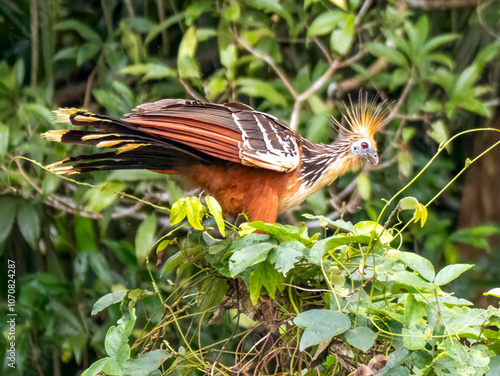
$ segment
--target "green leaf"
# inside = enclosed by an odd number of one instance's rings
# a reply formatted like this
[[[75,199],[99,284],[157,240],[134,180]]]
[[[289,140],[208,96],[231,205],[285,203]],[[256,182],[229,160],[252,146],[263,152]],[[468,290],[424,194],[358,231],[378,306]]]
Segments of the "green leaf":
[[[130,352],[130,348],[128,344],[128,339],[132,332],[137,318],[135,312],[135,308],[131,308],[130,312],[124,313],[122,317],[118,321],[116,326],[111,326],[106,335],[104,344],[107,354],[112,357],[115,358],[119,357],[123,364]]]
[[[182,58],[186,56],[193,57],[195,56],[198,43],[196,36],[197,29],[192,25],[184,34],[178,52],[178,58]]]
[[[193,197],[187,197],[186,200],[186,210],[188,221],[191,225],[191,226],[200,231],[204,229],[202,222],[204,216],[206,211],[206,209],[197,198]]]
[[[319,35],[324,35],[330,33],[343,19],[346,13],[339,11],[330,11],[332,12],[323,13],[318,16],[311,24],[308,29],[307,34],[307,38],[313,37]]]
[[[194,2],[187,7],[185,12],[186,18],[186,25],[190,26],[205,12],[211,11],[212,9],[212,2],[202,1],[196,1],[198,2]]]
[[[179,244],[176,237],[173,239],[166,239],[160,242],[158,246],[157,247],[156,252],[157,254],[163,251],[170,245],[175,244]]]
[[[495,224],[487,224],[469,228],[465,228],[455,232],[449,238],[450,240],[468,244],[481,249],[485,249],[486,251],[490,252],[490,247],[488,242],[487,237],[500,234],[500,226]]]
[[[413,166],[411,159],[411,154],[407,151],[403,150],[398,152],[397,156],[398,166],[399,171],[403,177],[408,177],[412,174]]]
[[[496,58],[497,58],[500,53],[500,39],[497,38],[497,40],[483,48],[477,55],[474,60],[474,64],[479,67],[480,70],[484,69],[484,65]]]
[[[432,290],[433,288],[432,284],[426,281],[415,274],[407,271],[398,271],[392,275],[392,280],[399,283],[419,289]]]
[[[91,219],[77,216],[75,218],[75,224],[74,226],[77,244],[77,250],[80,252],[90,251],[94,251],[98,248],[96,243],[95,238],[93,223]]]
[[[263,285],[266,289],[272,299],[276,298],[275,292],[277,288],[281,290],[283,289],[283,279],[276,269],[268,262],[263,262],[259,264],[252,274],[256,273],[262,282]]]
[[[331,339],[335,336],[346,332],[350,327],[351,323],[347,315],[336,311],[315,309],[300,313],[293,321],[298,327],[305,328],[299,344],[299,350],[302,351],[309,347]]]
[[[291,33],[292,37],[296,34],[294,21],[289,12],[280,4],[279,0],[244,0],[247,4],[257,9],[261,10],[265,10],[277,14],[285,19],[287,23]]]
[[[230,0],[228,6],[227,4],[224,8],[224,16],[226,20],[231,21],[237,21],[240,19],[241,15],[241,7],[238,0]]]
[[[151,28],[155,26],[154,22],[147,18],[141,17],[131,17],[126,19],[126,21],[129,27],[141,33],[145,33],[149,31]]]
[[[205,199],[208,208],[210,213],[213,215],[216,222],[219,230],[222,236],[225,237],[225,225],[222,212],[222,209],[220,205],[215,198],[211,197],[212,196],[207,195]]]
[[[145,42],[146,46],[148,44],[155,38],[164,30],[173,25],[182,21],[185,17],[184,11],[173,15],[169,17],[159,24],[152,27],[151,28],[148,33],[146,37]]]
[[[193,57],[189,56],[178,57],[178,75],[183,78],[200,78],[200,72],[199,67],[197,61]]]
[[[311,249],[310,248],[309,257],[309,261],[314,264],[320,265],[323,257],[326,251],[325,244],[328,240],[329,239],[322,239],[315,243]]]
[[[239,227],[243,230],[247,230],[248,228],[260,230],[266,232],[267,234],[274,235],[283,239],[288,240],[297,240],[301,242],[306,245],[313,243],[309,239],[307,232],[309,228],[300,226],[300,227],[288,225],[283,225],[278,223],[270,224],[259,221],[250,222],[244,223]]]
[[[105,358],[100,359],[95,362],[80,375],[83,376],[95,376],[99,374],[102,370],[104,366],[110,359],[109,357],[105,357]]]
[[[25,74],[25,66],[24,61],[22,58],[18,58],[15,63],[12,69],[12,74],[15,81],[17,87],[21,87],[23,85]]]
[[[106,294],[99,299],[97,300],[92,309],[91,315],[93,316],[101,311],[111,305],[122,301],[127,294],[128,290],[119,290],[114,292]]]
[[[355,229],[352,223],[348,221],[347,222],[343,220],[336,220],[334,221],[326,217],[322,216],[312,215],[308,214],[304,214],[303,216],[308,219],[317,219],[322,227],[326,227],[329,225],[343,229],[349,232],[354,233]]]
[[[420,204],[416,198],[409,196],[400,200],[398,204],[398,210],[415,210],[413,219],[417,224],[420,219],[421,223],[422,228],[426,222],[428,215],[427,209],[424,205]]]
[[[258,302],[260,295],[261,290],[263,286],[263,282],[260,275],[260,271],[258,271],[260,265],[264,264],[262,263],[250,274],[249,281],[249,289],[250,297],[252,304],[256,305]]]
[[[392,240],[392,236],[389,231],[385,230],[383,226],[375,222],[371,221],[363,221],[355,224],[354,226],[356,235],[363,235],[371,237],[374,236],[379,236],[379,240],[384,244]]]
[[[500,355],[498,355],[490,358],[490,361],[488,365],[490,371],[486,372],[485,376],[492,376],[499,375],[500,373]]]
[[[301,242],[297,241],[286,241],[281,243],[275,248],[271,252],[269,256],[269,261],[275,264],[276,269],[286,276],[289,270],[293,268],[295,263],[296,263],[303,257],[303,253],[305,249],[305,247]]]
[[[445,124],[442,120],[438,120],[432,124],[432,130],[430,133],[431,138],[435,140],[438,144],[444,144],[447,140],[448,142],[449,136],[448,131]]]
[[[254,97],[262,97],[266,99],[270,102],[274,104],[282,106],[286,106],[287,104],[285,97],[277,91],[274,87],[267,83],[257,79],[253,78],[241,78],[238,80],[240,87],[240,92],[249,96]]]
[[[155,215],[151,214],[150,216],[146,217],[140,225],[137,231],[135,239],[135,248],[137,259],[141,264],[144,261],[148,254],[149,250],[153,244],[156,232],[157,220]]]
[[[391,256],[398,259],[412,269],[417,272],[423,277],[429,281],[433,282],[435,275],[434,267],[431,262],[425,258],[414,253],[408,252],[394,252]]]
[[[414,197],[410,196],[406,197],[405,197],[399,201],[398,205],[398,209],[401,210],[416,210],[419,204],[418,200]]]
[[[495,288],[491,289],[487,292],[483,293],[483,295],[488,296],[494,296],[498,298],[500,298],[500,288]]]
[[[181,264],[184,259],[184,255],[183,255],[182,251],[178,251],[167,259],[161,270],[160,276],[161,278],[164,274],[173,270]]]
[[[222,93],[228,88],[228,83],[226,79],[212,76],[209,80],[208,87],[208,98],[212,101],[213,101]]]
[[[350,329],[345,332],[344,335],[349,344],[354,347],[359,349],[364,352],[369,350],[373,345],[377,336],[370,328],[366,327],[358,327],[352,330]]]
[[[449,265],[440,270],[436,276],[434,282],[437,286],[441,286],[446,284],[450,282],[469,269],[475,265],[472,264],[456,264],[452,265]]]
[[[460,96],[464,93],[468,92],[478,78],[480,71],[476,66],[473,65],[468,67],[458,76],[457,80],[453,89],[453,96]]]
[[[170,225],[174,225],[184,220],[184,219],[187,215],[186,198],[181,198],[174,203],[171,208],[170,217]]]
[[[14,220],[16,216],[16,212],[17,200],[11,196],[2,196],[0,199],[0,206],[2,209],[2,215],[0,215],[0,243],[2,243],[9,235],[11,231]]]
[[[201,28],[197,29],[196,37],[199,42],[202,42],[214,37],[217,36],[217,32],[215,29],[211,28]]]
[[[423,303],[417,302],[413,294],[409,293],[407,296],[406,301],[404,307],[404,323],[407,328],[414,329],[417,325],[422,324],[423,319],[426,314],[425,307]]]
[[[32,248],[36,248],[38,240],[40,236],[40,220],[38,212],[35,206],[30,202],[23,200],[20,204],[18,209],[17,220],[18,225],[20,230],[23,237],[26,241]]]
[[[143,81],[160,79],[168,77],[177,77],[177,70],[165,64],[161,63],[149,63],[147,64],[140,64],[130,65],[121,69],[121,72],[125,74],[138,75],[144,75]]]
[[[357,188],[360,195],[363,200],[369,200],[371,196],[371,184],[370,179],[369,179],[367,174],[361,174],[358,176],[357,187]]]
[[[83,64],[83,63],[92,58],[100,51],[102,45],[101,44],[93,43],[84,43],[78,50],[76,57],[76,62],[78,67],[79,66]]]
[[[88,261],[91,268],[99,279],[107,286],[111,286],[112,282],[111,274],[111,270],[104,255],[95,250],[88,252]]]
[[[102,41],[99,35],[91,28],[85,23],[80,21],[70,19],[70,20],[61,21],[55,25],[55,30],[73,30],[80,34],[84,39],[90,42],[98,44],[102,44]]]
[[[427,41],[422,49],[422,53],[427,53],[433,50],[442,45],[461,38],[461,34],[442,34],[435,37],[434,37]]]
[[[120,97],[119,97],[112,92],[102,89],[94,89],[92,92],[97,101],[107,109],[111,111],[116,111],[120,109],[125,107],[123,102]]]
[[[354,37],[355,29],[355,16],[351,14],[346,14],[343,16],[342,27],[339,29],[337,29],[332,32],[330,40],[330,44],[332,51],[340,55],[344,55],[348,53],[350,49]]]
[[[119,192],[125,189],[125,185],[114,182],[109,183],[105,186],[110,189],[106,189],[96,188],[92,188],[85,192],[83,198],[88,201],[84,209],[86,211],[90,211],[99,212],[108,207],[117,199],[116,195],[113,191]]]
[[[225,48],[220,47],[220,57],[221,63],[227,70],[227,78],[233,81],[236,77],[236,68],[238,57],[238,50],[235,44],[231,43],[224,47]]]
[[[403,328],[402,331],[403,339],[403,343],[406,348],[410,350],[416,350],[421,349],[425,346],[426,342],[425,340],[424,333],[423,333],[419,331],[420,330]]]
[[[229,260],[229,269],[233,277],[238,276],[242,272],[249,267],[259,263],[265,260],[270,250],[275,247],[275,245],[267,242],[257,244],[253,244],[234,252],[231,256]]]
[[[143,354],[139,354],[136,359],[128,359],[123,365],[123,371],[125,375],[136,376],[140,376],[147,375],[154,371],[158,369],[165,360],[172,356],[166,350],[158,349]]]
[[[198,42],[196,35],[196,29],[193,25],[185,32],[179,47],[177,64],[180,77],[195,78],[200,76],[198,65],[194,58],[196,53]]]
[[[105,375],[123,375],[122,371],[121,366],[117,361],[115,357],[110,357],[106,358],[106,362],[103,364],[102,371]]]
[[[384,59],[391,63],[395,64],[402,67],[408,67],[409,63],[405,56],[400,52],[396,49],[388,46],[381,43],[372,43],[367,46],[370,53],[376,56]]]

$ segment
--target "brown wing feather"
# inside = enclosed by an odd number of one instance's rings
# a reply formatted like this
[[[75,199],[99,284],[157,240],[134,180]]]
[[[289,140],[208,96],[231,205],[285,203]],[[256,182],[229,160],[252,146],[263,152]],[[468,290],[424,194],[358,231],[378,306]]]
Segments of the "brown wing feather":
[[[147,103],[137,107],[132,114],[128,114],[123,120],[139,126],[143,131],[153,133],[180,142],[212,156],[254,167],[258,167],[283,172],[294,170],[300,164],[300,152],[297,140],[301,137],[277,119],[271,116],[257,111],[246,105],[234,103],[226,104],[212,104],[195,101],[176,99],[166,99],[155,102]]]

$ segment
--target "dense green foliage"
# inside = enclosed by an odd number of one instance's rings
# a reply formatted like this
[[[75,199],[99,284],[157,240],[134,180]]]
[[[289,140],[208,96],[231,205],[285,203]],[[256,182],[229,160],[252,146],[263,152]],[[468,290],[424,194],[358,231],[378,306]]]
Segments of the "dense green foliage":
[[[489,258],[471,270],[482,277],[477,284],[481,293],[500,285],[497,257],[485,237],[500,233],[498,223],[456,231],[461,178],[439,194],[471,156],[472,133],[462,135],[444,149],[440,147],[451,135],[487,125],[498,99],[500,45],[497,2],[483,2],[474,7],[427,11],[396,0],[384,3],[356,0],[308,0],[301,2],[271,0],[177,1],[114,1],[64,2],[58,0],[2,1],[0,81],[0,258],[16,262],[16,374],[74,374],[91,366],[87,375],[101,367],[109,374],[145,374],[160,367],[163,374],[255,372],[311,370],[330,374],[364,365],[376,354],[391,354],[387,374],[443,374],[454,369],[465,375],[480,375],[499,365],[499,309],[471,308],[472,285],[455,279],[470,267],[458,263],[460,242],[490,251]],[[163,98],[188,97],[218,102],[241,101],[281,118],[313,142],[330,142],[334,137],[328,119],[351,93],[354,99],[361,86],[391,101],[393,120],[378,137],[381,164],[344,177],[280,218],[282,225],[244,224],[237,228],[223,221],[216,201],[185,198],[175,181],[150,172],[113,172],[63,179],[47,172],[40,166],[88,150],[45,142],[38,134],[65,125],[52,123],[51,111],[59,106],[83,107],[118,117],[140,103]],[[439,151],[441,155],[405,190],[406,199],[383,213],[384,199],[389,199]],[[3,320],[0,353],[8,353],[8,324]],[[253,229],[264,229],[270,235],[252,234]],[[4,361],[3,370],[12,371]]]

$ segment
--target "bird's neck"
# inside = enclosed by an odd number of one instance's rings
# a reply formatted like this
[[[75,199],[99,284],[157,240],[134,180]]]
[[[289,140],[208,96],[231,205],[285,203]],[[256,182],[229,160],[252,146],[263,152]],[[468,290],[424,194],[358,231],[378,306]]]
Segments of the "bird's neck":
[[[338,177],[361,166],[362,162],[360,158],[351,153],[350,148],[350,144],[342,140],[338,140],[331,145],[325,144],[316,144],[304,145],[302,153],[302,158],[301,175],[305,184],[310,187],[317,186],[316,190],[322,187],[330,184]]]
[[[279,204],[279,212],[283,212],[289,208],[299,205],[303,201],[309,196],[325,186],[329,185],[338,177],[348,172],[356,169],[360,167],[362,163],[361,159],[357,157],[350,152],[350,145],[341,141],[337,141],[332,145],[320,144],[304,143],[302,151],[302,163],[300,167],[300,174],[297,182],[298,186],[294,194],[286,195]]]

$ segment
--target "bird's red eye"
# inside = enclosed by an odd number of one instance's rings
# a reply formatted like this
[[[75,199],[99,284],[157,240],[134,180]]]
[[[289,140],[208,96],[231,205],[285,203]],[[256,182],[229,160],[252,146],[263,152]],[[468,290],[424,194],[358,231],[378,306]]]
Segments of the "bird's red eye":
[[[361,146],[363,149],[367,149],[369,146],[370,145],[366,142],[362,142],[361,145]]]

